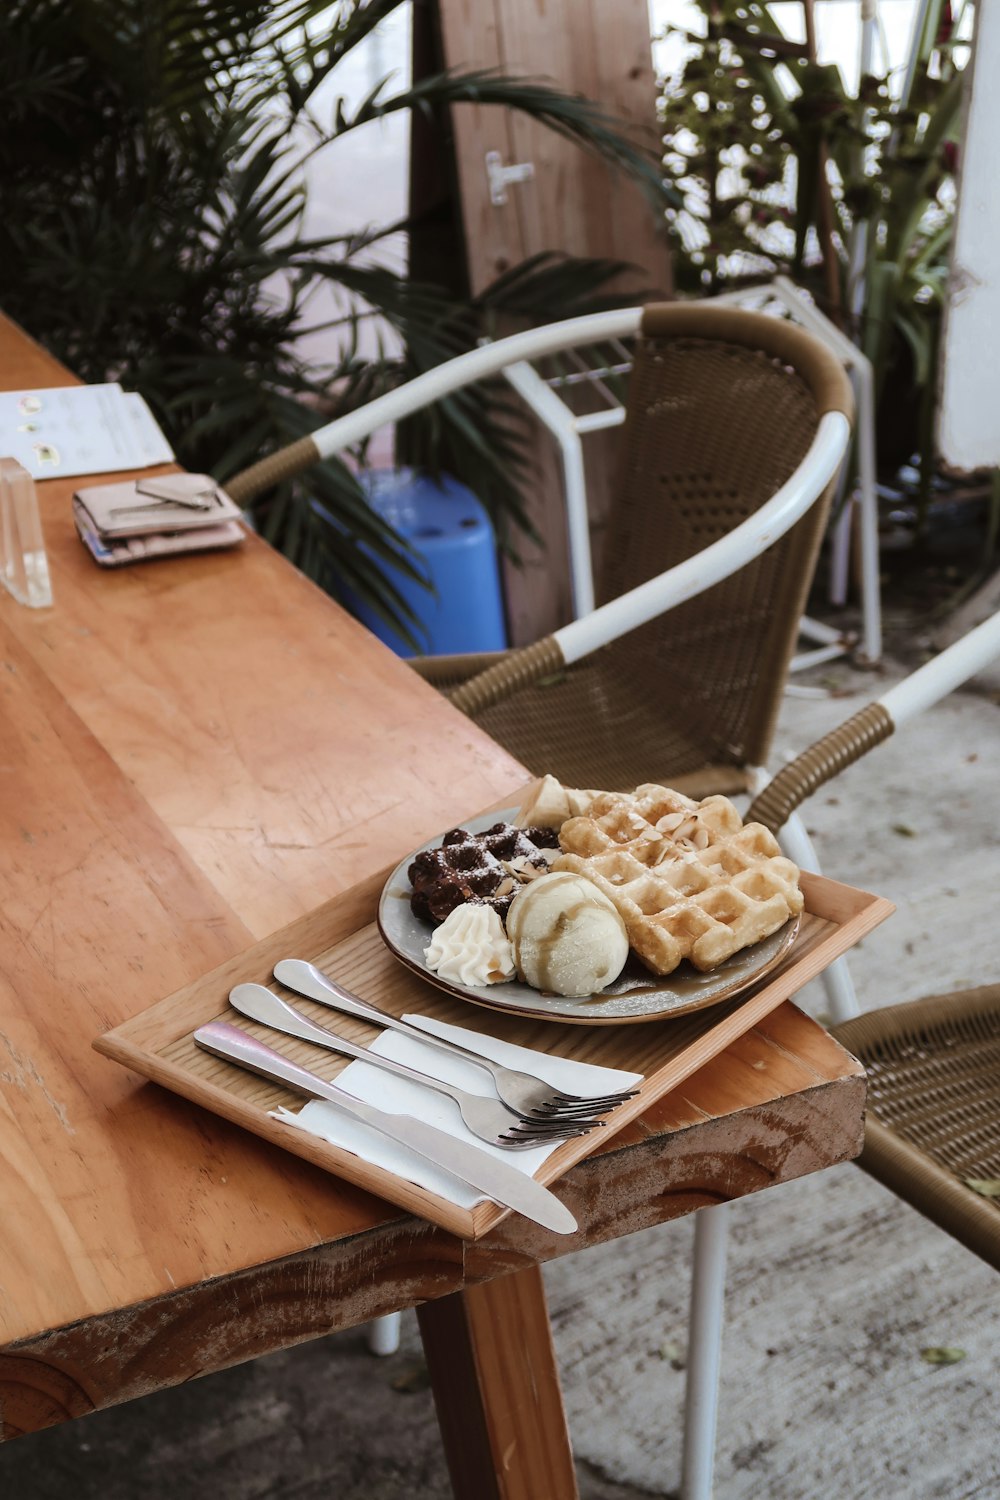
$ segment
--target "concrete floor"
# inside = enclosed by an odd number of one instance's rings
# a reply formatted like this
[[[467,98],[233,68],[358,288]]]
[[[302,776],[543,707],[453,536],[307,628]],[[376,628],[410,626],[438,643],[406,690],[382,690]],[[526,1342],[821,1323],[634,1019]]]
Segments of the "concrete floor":
[[[851,1165],[758,1195],[733,1207],[717,1466],[718,1500],[953,1500],[1000,1496],[1000,1455],[995,1434],[1000,1358],[1000,1284],[993,1272]],[[379,1362],[356,1329],[9,1445],[0,1451],[0,1495],[9,1500],[152,1500],[182,1494],[188,1500],[252,1500],[261,1496],[349,1500],[445,1500],[449,1492],[413,1314],[408,1314],[400,1353]],[[809,805],[807,817],[825,873],[890,896],[898,913],[852,955],[851,966],[863,1009],[1000,977],[1000,935],[995,896],[1000,875],[998,717],[1000,681],[994,676],[956,694],[867,757]],[[545,1273],[583,1500],[632,1500],[677,1494],[691,1225],[684,1221],[557,1261]],[[881,677],[836,665],[815,671],[810,681],[838,696],[785,698],[778,750],[801,748],[901,675],[920,654],[920,643],[897,633],[895,661]],[[965,1352],[955,1365],[932,1367],[920,1352],[940,1344]],[[798,998],[813,1014],[822,1014],[826,998],[818,984]]]

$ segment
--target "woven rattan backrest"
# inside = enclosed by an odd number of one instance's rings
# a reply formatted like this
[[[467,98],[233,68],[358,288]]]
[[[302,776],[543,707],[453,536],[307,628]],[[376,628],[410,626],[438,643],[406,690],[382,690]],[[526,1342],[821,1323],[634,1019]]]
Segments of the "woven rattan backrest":
[[[782,540],[728,581],[575,664],[471,709],[480,724],[535,773],[551,772],[569,785],[629,788],[649,780],[729,792],[746,783],[742,768],[765,760],[828,509],[828,492]],[[850,388],[841,365],[820,342],[784,320],[707,304],[674,303],[646,308],[630,386],[620,479],[609,524],[599,598],[609,600],[705,548],[770,500],[806,456],[824,412],[851,410]],[[446,688],[491,665],[486,659],[459,657],[436,669],[432,678]]]
[[[839,362],[816,340],[780,320],[736,310],[686,304],[647,309],[630,384],[621,469],[599,586],[600,603],[678,563],[731,531],[772,497],[806,455],[824,409],[849,407],[849,388]],[[653,716],[680,717],[708,763],[762,763],[768,752],[783,685],[827,516],[828,492],[784,538],[730,579],[618,641],[601,653],[601,674],[632,683],[657,709]]]

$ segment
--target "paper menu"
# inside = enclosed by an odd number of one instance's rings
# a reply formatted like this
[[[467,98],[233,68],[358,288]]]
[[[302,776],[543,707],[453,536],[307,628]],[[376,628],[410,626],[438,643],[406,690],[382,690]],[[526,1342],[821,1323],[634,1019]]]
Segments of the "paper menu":
[[[104,473],[138,469],[173,461],[175,455],[141,394],[123,391],[117,382],[86,386],[0,392],[0,454],[16,459],[35,479]]]

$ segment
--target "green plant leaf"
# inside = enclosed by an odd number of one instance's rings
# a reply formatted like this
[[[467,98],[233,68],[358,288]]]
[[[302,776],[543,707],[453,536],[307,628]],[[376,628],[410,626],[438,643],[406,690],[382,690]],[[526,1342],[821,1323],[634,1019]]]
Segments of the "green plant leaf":
[[[988,1199],[1000,1199],[1000,1179],[992,1178],[965,1178],[965,1185],[981,1196]]]
[[[333,417],[470,348],[505,318],[549,320],[623,301],[618,262],[542,256],[505,274],[479,298],[465,301],[387,270],[374,259],[379,242],[407,225],[365,225],[331,236],[303,233],[302,164],[319,148],[336,152],[338,136],[389,114],[486,102],[530,115],[638,180],[660,213],[668,201],[655,150],[638,147],[600,106],[544,82],[473,69],[423,78],[407,90],[380,79],[359,103],[337,105],[320,121],[317,93],[402,0],[397,0],[99,0],[14,0],[0,9],[0,90],[8,128],[0,134],[0,245],[5,309],[87,381],[115,379],[145,395],[185,465],[226,479]],[[338,597],[364,597],[383,617],[416,640],[418,623],[391,577],[428,582],[420,555],[370,510],[353,471],[365,458],[364,444],[253,501],[251,518],[262,536]],[[505,547],[531,526],[523,496],[525,425],[507,385],[494,382],[454,396],[409,422],[400,434],[432,473],[449,467],[483,499]],[[337,348],[323,367],[302,360],[300,333],[320,324]],[[362,358],[361,329],[391,328],[399,343]],[[333,311],[319,313],[318,293],[332,293]]]

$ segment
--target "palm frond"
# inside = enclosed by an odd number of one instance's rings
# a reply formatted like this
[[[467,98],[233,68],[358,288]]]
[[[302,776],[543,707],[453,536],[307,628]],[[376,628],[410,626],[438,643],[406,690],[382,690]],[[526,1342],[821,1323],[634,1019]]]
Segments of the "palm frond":
[[[634,284],[626,293],[620,289],[622,280],[636,281],[645,274],[638,266],[628,262],[596,257],[575,257],[561,252],[547,251],[530,257],[500,275],[474,299],[474,304],[490,317],[519,317],[531,322],[547,320],[554,305],[559,308],[560,317],[569,318],[620,307],[624,304],[642,301],[656,293],[654,288]]]
[[[374,225],[331,236],[304,235],[303,165],[309,155],[366,123],[405,111],[487,103],[525,112],[640,182],[662,213],[665,201],[656,150],[644,151],[598,106],[540,79],[509,79],[491,69],[444,73],[402,89],[382,80],[357,105],[338,104],[323,124],[314,119],[317,90],[402,0],[10,0],[0,8],[0,99],[7,110],[0,134],[0,264],[4,269],[4,308],[86,380],[116,379],[144,393],[185,466],[226,478],[342,412],[468,349],[501,319],[550,320],[623,300],[608,288],[629,269],[616,262],[541,256],[510,270],[476,300],[465,302],[376,264],[377,241],[406,225]],[[418,623],[392,578],[428,582],[419,555],[370,508],[357,474],[366,454],[364,444],[256,501],[253,517],[262,535],[339,597],[363,597],[403,634],[416,641]],[[505,383],[498,381],[458,393],[404,426],[399,447],[433,471],[449,468],[484,500],[505,546],[530,526],[522,491],[525,470],[524,421]],[[323,322],[336,346],[323,367],[301,357],[300,334]],[[392,349],[361,357],[361,328],[391,331]]]
[[[442,72],[417,81],[395,94],[386,94],[383,80],[349,113],[341,100],[337,102],[333,126],[311,147],[314,152],[363,125],[396,112],[467,104],[484,105],[494,104],[526,114],[591,153],[596,154],[634,179],[660,211],[667,206],[679,207],[682,199],[673,187],[665,183],[657,150],[638,147],[628,137],[626,124],[583,95],[565,93],[547,81],[503,73],[495,68]]]

